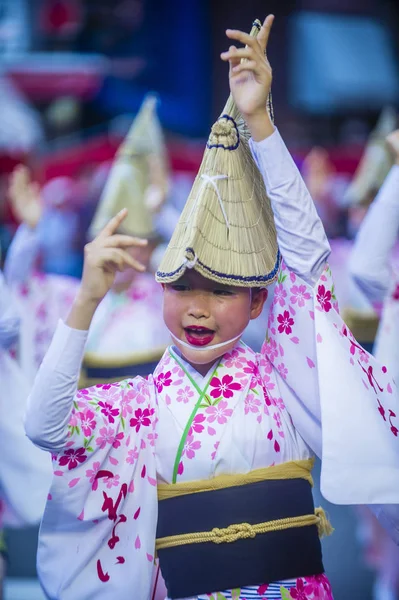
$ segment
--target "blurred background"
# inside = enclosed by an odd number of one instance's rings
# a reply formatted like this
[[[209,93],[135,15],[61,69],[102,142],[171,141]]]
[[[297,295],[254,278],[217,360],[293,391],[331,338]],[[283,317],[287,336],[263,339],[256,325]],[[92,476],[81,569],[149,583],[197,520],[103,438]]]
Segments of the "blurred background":
[[[223,31],[228,27],[249,30],[253,19],[271,12],[276,15],[268,53],[273,69],[273,98],[276,123],[300,168],[316,145],[325,168],[334,180],[333,191],[318,206],[331,240],[338,239],[337,254],[353,240],[363,213],[354,211],[342,200],[346,186],[356,169],[371,131],[384,107],[399,108],[399,3],[394,0],[235,0],[0,0],[0,241],[3,260],[19,224],[9,204],[7,192],[9,174],[18,163],[27,165],[41,186],[63,177],[73,188],[68,201],[53,202],[52,208],[58,217],[49,221],[45,233],[49,250],[42,258],[44,272],[80,277],[82,266],[82,253],[89,224],[102,191],[113,156],[147,92],[152,91],[159,95],[159,117],[165,132],[174,191],[181,206],[199,166],[209,128],[220,113],[228,95],[227,67],[218,56],[228,45]],[[374,576],[361,543],[362,532],[352,508],[330,506],[316,491],[317,500],[327,507],[336,533],[324,543],[325,563],[337,600],[371,600]],[[9,571],[5,593],[6,600],[38,600],[43,598],[35,578],[35,548],[37,529],[8,531]],[[65,249],[51,250],[65,238]]]

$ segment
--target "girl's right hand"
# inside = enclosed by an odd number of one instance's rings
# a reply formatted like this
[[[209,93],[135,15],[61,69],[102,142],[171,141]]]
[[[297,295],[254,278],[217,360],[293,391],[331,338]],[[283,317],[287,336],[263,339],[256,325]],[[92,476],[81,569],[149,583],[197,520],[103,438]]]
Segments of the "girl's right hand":
[[[145,271],[145,267],[130,255],[126,249],[135,246],[147,246],[147,240],[115,233],[129,212],[125,208],[112,218],[96,238],[84,247],[84,263],[82,279],[79,292],[80,299],[92,303],[99,303],[110,289],[114,282],[117,271],[123,271],[129,267],[141,272]]]

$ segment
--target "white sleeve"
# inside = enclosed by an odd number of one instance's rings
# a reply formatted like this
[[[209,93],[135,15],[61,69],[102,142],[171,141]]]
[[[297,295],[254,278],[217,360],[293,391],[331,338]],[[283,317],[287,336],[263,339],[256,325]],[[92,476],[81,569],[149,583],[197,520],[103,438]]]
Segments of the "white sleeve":
[[[378,504],[372,504],[367,507],[373,512],[380,523],[388,533],[393,541],[399,546],[399,505],[397,504],[384,505]]]
[[[67,427],[73,406],[73,400],[76,392],[88,331],[71,329],[60,320],[50,346],[37,374],[28,401],[28,405],[25,417],[25,430],[28,437],[40,448],[54,452],[60,451],[64,448],[67,438]]]
[[[349,265],[350,274],[356,283],[369,300],[374,303],[379,303],[383,301],[388,290],[390,281],[390,254],[397,239],[399,230],[399,165],[394,165],[391,170],[365,217],[356,238]]]
[[[4,267],[4,272],[8,285],[14,285],[26,281],[30,276],[40,248],[40,240],[37,229],[32,229],[22,223],[19,227],[13,239],[7,254]]]
[[[323,269],[331,250],[323,226],[311,197],[299,172],[277,129],[272,135],[260,142],[250,141],[251,151],[264,180],[266,189],[273,210],[277,232],[278,244],[283,258],[288,268],[312,286],[316,283]]]
[[[20,319],[15,307],[15,303],[12,301],[12,297],[8,289],[2,273],[0,270],[0,347],[6,350],[19,339]]]

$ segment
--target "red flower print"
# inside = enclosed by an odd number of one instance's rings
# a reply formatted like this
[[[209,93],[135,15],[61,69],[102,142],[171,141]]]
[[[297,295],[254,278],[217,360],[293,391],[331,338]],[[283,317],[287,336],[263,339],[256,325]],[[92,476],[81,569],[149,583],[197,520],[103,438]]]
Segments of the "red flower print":
[[[294,325],[294,321],[291,317],[289,311],[285,310],[284,313],[277,315],[277,319],[279,323],[278,329],[279,333],[283,333],[284,332],[288,335],[292,333],[292,326]]]
[[[162,392],[163,387],[167,387],[171,385],[172,383],[171,375],[171,371],[167,371],[166,373],[160,373],[156,379],[155,382],[157,389],[158,393]]]
[[[290,589],[290,594],[291,598],[293,598],[297,600],[308,600],[308,597],[309,598],[305,589],[304,583],[304,579],[298,579],[297,582],[296,587]]]
[[[394,291],[392,295],[392,299],[397,300],[399,300],[399,282],[396,286]]]
[[[90,410],[86,410],[86,411],[77,413],[81,423],[82,431],[86,437],[90,437],[91,433],[95,428],[96,424],[95,417],[94,413]]]
[[[324,285],[319,285],[318,288],[317,295],[317,299],[320,304],[325,312],[329,312],[332,308],[331,299],[332,301],[332,296],[330,291],[325,289]]]
[[[101,401],[97,403],[100,408],[101,406],[101,413],[105,415],[107,418],[109,423],[114,423],[115,421],[114,417],[119,415],[119,409],[115,408],[115,410],[109,403],[105,403]]]
[[[209,394],[214,398],[218,398],[223,395],[224,398],[229,398],[233,396],[233,391],[241,390],[241,385],[237,382],[233,382],[233,377],[227,374],[223,376],[221,382],[219,378],[215,377],[211,380],[210,384],[214,389]]]
[[[150,418],[154,412],[154,409],[149,409],[147,408],[143,410],[139,407],[135,412],[135,417],[130,419],[130,426],[136,428],[136,432],[138,432],[141,426],[148,426],[152,423]]]
[[[75,450],[71,448],[66,450],[59,460],[59,465],[64,466],[68,465],[68,470],[71,470],[77,467],[79,463],[83,463],[88,458],[85,454],[85,448],[79,448]]]

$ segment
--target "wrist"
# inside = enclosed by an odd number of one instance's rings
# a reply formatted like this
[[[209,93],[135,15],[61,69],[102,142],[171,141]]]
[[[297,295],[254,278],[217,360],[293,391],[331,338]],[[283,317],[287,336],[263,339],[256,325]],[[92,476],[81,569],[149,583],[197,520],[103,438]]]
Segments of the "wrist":
[[[84,308],[85,310],[96,309],[102,300],[102,298],[95,298],[90,295],[85,289],[79,288],[75,298],[74,305],[81,308]]]
[[[268,137],[274,133],[275,129],[274,125],[271,120],[268,112],[266,108],[256,112],[250,114],[242,115],[250,131],[252,137],[254,141],[259,142]]]

